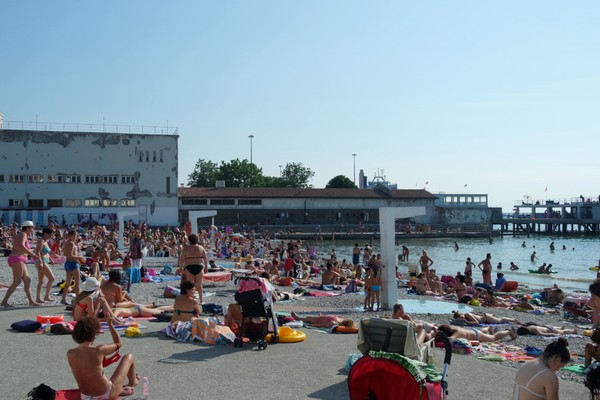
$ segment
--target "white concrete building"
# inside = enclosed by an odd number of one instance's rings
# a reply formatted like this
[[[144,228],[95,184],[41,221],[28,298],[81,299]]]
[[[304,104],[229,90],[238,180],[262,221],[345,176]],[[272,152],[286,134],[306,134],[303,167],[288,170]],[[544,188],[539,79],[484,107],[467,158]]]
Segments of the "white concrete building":
[[[170,224],[177,224],[178,208],[177,188],[178,176],[178,130],[171,128],[174,134],[132,134],[128,133],[47,131],[19,129],[0,129],[0,216],[7,225],[15,221],[32,220],[40,225],[46,225],[51,218],[71,224],[86,221],[91,218],[100,223],[106,223],[117,218],[119,212],[127,212],[126,220],[144,221],[152,226]]]

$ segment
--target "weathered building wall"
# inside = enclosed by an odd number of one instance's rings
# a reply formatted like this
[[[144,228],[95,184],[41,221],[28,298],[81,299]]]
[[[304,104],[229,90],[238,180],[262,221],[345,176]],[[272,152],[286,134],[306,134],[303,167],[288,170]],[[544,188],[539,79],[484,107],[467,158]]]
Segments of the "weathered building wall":
[[[466,208],[464,207],[454,208],[436,207],[436,214],[438,219],[437,223],[444,225],[463,225],[490,224],[491,220],[491,210],[488,208]]]
[[[178,166],[177,152],[178,135],[153,135],[98,133],[52,132],[18,130],[0,130],[0,212],[10,216],[11,222],[17,212],[22,220],[30,213],[39,219],[39,213],[58,215],[59,222],[63,214],[69,223],[79,222],[84,215],[86,220],[91,213],[94,219],[121,211],[138,210],[139,218],[132,217],[133,221],[142,220],[154,225],[177,223],[178,202],[177,198]]]

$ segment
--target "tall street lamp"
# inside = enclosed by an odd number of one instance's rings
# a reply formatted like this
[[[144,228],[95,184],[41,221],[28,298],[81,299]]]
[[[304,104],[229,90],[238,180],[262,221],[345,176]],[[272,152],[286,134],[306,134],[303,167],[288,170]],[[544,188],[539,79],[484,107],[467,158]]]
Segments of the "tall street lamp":
[[[356,186],[355,166],[355,164],[356,156],[357,154],[354,153],[352,154],[353,158],[353,181]]]
[[[250,161],[251,165],[253,163],[252,154],[252,147],[254,135],[249,135],[248,138],[250,138]]]
[[[280,176],[281,178],[282,172],[282,165],[279,165]]]

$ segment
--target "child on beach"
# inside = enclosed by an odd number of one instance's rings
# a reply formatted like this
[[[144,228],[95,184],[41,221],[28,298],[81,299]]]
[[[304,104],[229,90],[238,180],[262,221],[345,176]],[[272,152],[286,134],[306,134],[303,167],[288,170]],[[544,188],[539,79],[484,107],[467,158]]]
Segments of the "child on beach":
[[[372,269],[373,273],[372,272],[372,277],[370,295],[370,302],[371,310],[378,311],[381,307],[380,298],[380,294],[382,290],[382,278],[380,268],[375,264]],[[377,309],[375,309],[374,303],[377,303]]]
[[[365,294],[364,306],[364,310],[372,310],[371,297],[371,293],[372,279],[373,281],[372,275],[372,271],[370,267],[366,267],[365,270],[364,288]]]
[[[93,317],[85,317],[78,322],[73,331],[72,336],[78,346],[68,351],[67,356],[68,362],[81,393],[81,399],[113,399],[119,396],[128,396],[133,394],[136,386],[139,382],[139,378],[136,372],[136,364],[131,354],[123,355],[115,371],[109,379],[104,375],[104,366],[117,361],[111,361],[116,356],[106,357],[111,354],[117,354],[121,346],[120,337],[109,318],[107,322],[114,344],[101,344],[94,347],[93,344],[100,330],[100,325],[97,319]],[[127,377],[128,383],[124,385]]]

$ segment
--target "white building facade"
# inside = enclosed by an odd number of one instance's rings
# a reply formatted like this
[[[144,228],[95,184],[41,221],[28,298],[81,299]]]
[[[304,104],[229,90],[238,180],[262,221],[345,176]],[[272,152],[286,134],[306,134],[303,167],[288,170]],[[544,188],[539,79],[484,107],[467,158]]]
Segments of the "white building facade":
[[[50,220],[72,224],[92,220],[104,224],[116,220],[119,212],[123,212],[136,223],[145,222],[152,226],[172,225],[177,224],[178,208],[177,188],[178,176],[178,134],[128,134],[104,132],[77,132],[0,129],[0,218],[7,224],[29,220],[45,227]]]

